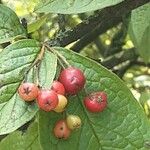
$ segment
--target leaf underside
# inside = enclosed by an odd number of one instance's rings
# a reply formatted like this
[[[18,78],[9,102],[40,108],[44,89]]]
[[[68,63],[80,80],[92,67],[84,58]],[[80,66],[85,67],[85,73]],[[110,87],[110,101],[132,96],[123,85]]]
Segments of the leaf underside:
[[[86,12],[93,11],[104,8],[110,6],[114,5],[123,1],[124,0],[45,0],[43,1],[41,0],[39,4],[35,10],[37,12],[52,13],[69,14],[73,14],[82,13]]]
[[[3,43],[8,42],[12,40],[17,36],[27,37],[26,36],[26,31],[25,29],[21,24],[18,17],[17,16],[11,9],[1,4],[0,5],[0,43]]]

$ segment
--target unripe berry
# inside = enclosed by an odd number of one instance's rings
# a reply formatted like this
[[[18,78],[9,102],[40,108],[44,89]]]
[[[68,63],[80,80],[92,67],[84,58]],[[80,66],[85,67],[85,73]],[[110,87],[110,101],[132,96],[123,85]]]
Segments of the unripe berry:
[[[71,115],[67,116],[66,120],[68,127],[72,130],[77,129],[81,127],[81,120],[79,116],[75,115]]]
[[[67,98],[65,96],[58,94],[58,104],[55,108],[54,111],[59,113],[64,111],[65,108],[67,104]]]

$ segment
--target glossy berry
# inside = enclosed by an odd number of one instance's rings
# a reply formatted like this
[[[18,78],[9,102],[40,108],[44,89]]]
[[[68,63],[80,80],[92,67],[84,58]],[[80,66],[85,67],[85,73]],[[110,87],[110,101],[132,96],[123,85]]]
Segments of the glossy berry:
[[[104,110],[106,108],[107,104],[107,94],[104,92],[94,92],[96,93],[91,93],[89,96],[85,97],[84,102],[84,104],[88,111],[89,110],[91,112],[100,112]]]
[[[55,108],[54,111],[60,113],[58,112],[63,112],[67,104],[67,98],[65,96],[58,94],[58,104]]]
[[[39,108],[41,108],[43,110],[48,112],[49,111],[53,110],[58,104],[58,97],[56,92],[52,90],[41,90],[39,93],[38,98],[37,96],[37,101]]]
[[[80,69],[72,67],[68,67],[70,68],[65,69],[61,72],[59,77],[59,81],[64,85],[66,93],[71,95],[75,95],[76,94],[84,87],[85,83],[85,77],[83,73]]]
[[[81,127],[81,120],[79,116],[75,115],[71,115],[67,116],[66,120],[68,127],[72,130],[77,129]]]
[[[58,94],[64,95],[65,93],[65,89],[63,85],[63,84],[58,81],[53,81],[51,89],[53,90]]]
[[[53,129],[55,137],[59,138],[60,139],[66,139],[70,136],[71,132],[71,131],[68,127],[66,121],[62,119],[62,120],[57,121],[55,125],[54,130]]]
[[[18,90],[19,95],[23,100],[27,101],[31,101],[37,98],[39,89],[38,88],[34,83],[24,83],[22,84],[21,84]]]

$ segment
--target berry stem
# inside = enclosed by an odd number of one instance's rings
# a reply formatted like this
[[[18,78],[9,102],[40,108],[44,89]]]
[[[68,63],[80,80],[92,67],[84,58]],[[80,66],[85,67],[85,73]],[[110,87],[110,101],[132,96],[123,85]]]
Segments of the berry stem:
[[[38,56],[33,63],[31,67],[31,68],[36,65],[36,66],[40,66],[39,65],[44,55],[45,51],[45,46],[43,45],[40,52]]]
[[[67,67],[71,67],[71,66],[67,61],[65,57],[58,52],[54,50],[59,58],[65,63]]]
[[[30,69],[27,69],[24,79],[24,82],[26,82],[27,78],[27,76],[29,72],[33,67],[34,69],[34,66],[38,67],[40,64],[45,52],[45,46],[43,45],[40,52],[35,60],[31,65],[29,68]]]
[[[63,67],[61,68],[65,69],[65,67],[59,58],[57,57],[59,64]]]
[[[65,68],[63,64],[64,62],[64,64],[68,67],[72,67],[71,66],[63,55],[62,56],[59,52],[52,48],[47,45],[45,45],[48,49],[50,51],[54,53],[57,57],[60,64],[60,66],[61,64],[63,68]],[[63,63],[62,62],[60,61],[63,61]]]
[[[39,80],[39,68],[40,70],[39,66],[36,66],[35,69],[35,80],[34,81],[38,87],[40,85]]]
[[[63,118],[64,120],[67,116],[67,114],[66,110],[62,112]]]

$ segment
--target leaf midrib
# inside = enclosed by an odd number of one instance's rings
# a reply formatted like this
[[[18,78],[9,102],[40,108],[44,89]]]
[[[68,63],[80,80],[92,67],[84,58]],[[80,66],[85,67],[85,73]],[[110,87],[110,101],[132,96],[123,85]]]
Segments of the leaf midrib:
[[[77,93],[77,96],[79,100],[80,104],[83,109],[83,111],[85,114],[87,118],[89,124],[94,134],[95,138],[96,138],[99,145],[101,149],[102,150],[102,146],[100,142],[100,140],[97,135],[92,125],[88,115],[86,112],[85,107],[83,105],[82,101],[80,99],[79,95]]]

